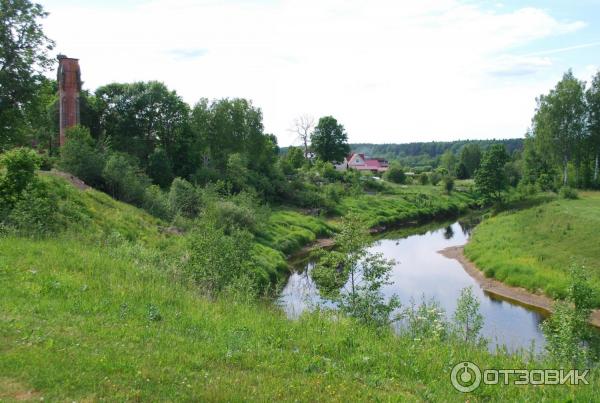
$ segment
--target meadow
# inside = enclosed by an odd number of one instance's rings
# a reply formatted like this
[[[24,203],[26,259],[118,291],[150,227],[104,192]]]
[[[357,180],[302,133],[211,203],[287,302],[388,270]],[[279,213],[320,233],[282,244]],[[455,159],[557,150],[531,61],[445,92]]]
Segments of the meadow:
[[[596,291],[594,299],[596,307],[600,307],[600,246],[598,242],[598,229],[600,225],[600,192],[580,192],[577,200],[560,199],[520,210],[508,211],[487,219],[477,227],[465,249],[466,255],[489,277],[493,277],[510,285],[523,287],[535,293],[542,293],[554,298],[565,298],[569,279],[569,268],[573,265],[583,265],[589,275],[591,284]]]

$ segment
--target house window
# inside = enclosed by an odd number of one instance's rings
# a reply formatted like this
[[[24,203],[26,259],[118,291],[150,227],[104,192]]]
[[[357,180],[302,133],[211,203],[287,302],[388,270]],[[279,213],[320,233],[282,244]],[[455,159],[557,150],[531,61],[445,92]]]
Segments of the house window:
[[[360,161],[359,159],[355,159],[357,160],[354,162],[358,164]]]

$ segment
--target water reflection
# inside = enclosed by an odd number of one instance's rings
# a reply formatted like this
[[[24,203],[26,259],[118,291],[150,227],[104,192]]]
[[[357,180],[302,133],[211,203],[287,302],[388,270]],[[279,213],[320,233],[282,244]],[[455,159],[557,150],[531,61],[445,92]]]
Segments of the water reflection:
[[[534,342],[535,349],[539,351],[545,342],[539,328],[543,317],[540,313],[506,301],[491,297],[483,292],[479,286],[463,269],[459,262],[443,256],[436,252],[447,247],[465,244],[471,231],[475,224],[473,220],[462,220],[451,225],[427,231],[423,233],[400,237],[395,234],[387,234],[385,239],[378,240],[370,249],[374,252],[379,252],[396,261],[391,277],[392,284],[383,288],[385,296],[398,295],[405,306],[412,300],[420,301],[424,295],[426,299],[434,298],[446,312],[447,316],[451,317],[456,307],[456,302],[462,288],[472,286],[481,304],[481,309],[485,322],[482,333],[490,342],[491,350],[497,345],[505,345],[511,351],[520,348],[529,349]],[[306,261],[299,264],[297,271],[291,275],[281,295],[279,302],[289,316],[295,318],[305,310],[320,304],[328,304],[319,297],[315,284],[309,275],[315,263]]]

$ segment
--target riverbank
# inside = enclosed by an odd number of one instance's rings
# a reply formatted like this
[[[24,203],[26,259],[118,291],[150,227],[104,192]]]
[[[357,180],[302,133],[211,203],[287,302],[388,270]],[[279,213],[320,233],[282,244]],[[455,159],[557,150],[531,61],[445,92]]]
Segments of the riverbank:
[[[541,311],[550,315],[553,311],[554,300],[545,295],[535,294],[522,287],[516,287],[507,285],[496,279],[487,277],[476,265],[465,256],[464,251],[464,246],[453,246],[437,252],[448,258],[457,260],[468,274],[479,284],[483,291],[497,297],[531,308]],[[595,327],[600,328],[600,309],[597,309],[592,312],[589,322]]]
[[[569,272],[572,265],[583,266],[588,275],[591,287],[596,291],[593,300],[595,308],[600,308],[600,239],[598,232],[600,225],[600,192],[579,192],[579,198],[575,200],[558,199],[532,207],[507,211],[484,220],[473,232],[468,244],[464,247],[464,254],[483,271],[486,277],[496,279],[509,286],[522,287],[533,294],[545,295],[555,300],[566,298],[569,282]]]

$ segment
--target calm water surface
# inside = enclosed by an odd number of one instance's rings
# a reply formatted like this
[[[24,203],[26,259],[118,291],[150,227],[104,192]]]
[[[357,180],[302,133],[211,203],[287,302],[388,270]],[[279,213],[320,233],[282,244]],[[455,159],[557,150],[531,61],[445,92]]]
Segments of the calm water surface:
[[[498,345],[504,345],[511,351],[521,348],[530,349],[533,343],[535,350],[540,351],[544,344],[544,338],[538,326],[544,318],[540,313],[512,303],[496,299],[484,293],[477,283],[464,270],[458,261],[444,257],[438,251],[451,246],[464,245],[468,239],[470,227],[467,223],[461,221],[422,233],[401,237],[397,234],[386,234],[385,238],[378,241],[371,247],[371,251],[383,253],[385,257],[396,261],[391,278],[392,283],[382,290],[387,296],[398,295],[403,305],[408,306],[412,300],[419,303],[424,296],[427,300],[433,298],[438,301],[448,317],[453,315],[461,289],[471,285],[480,302],[480,309],[484,319],[483,336],[489,340],[490,349],[494,350]],[[319,297],[317,289],[309,274],[315,262],[305,260],[297,265],[281,294],[279,302],[290,318],[295,318],[305,310],[318,304],[329,305]]]

